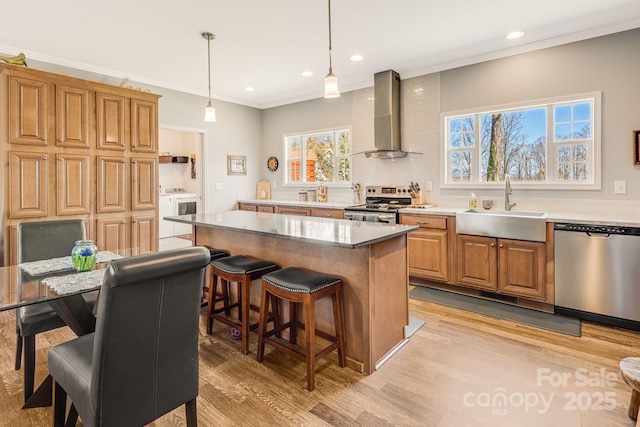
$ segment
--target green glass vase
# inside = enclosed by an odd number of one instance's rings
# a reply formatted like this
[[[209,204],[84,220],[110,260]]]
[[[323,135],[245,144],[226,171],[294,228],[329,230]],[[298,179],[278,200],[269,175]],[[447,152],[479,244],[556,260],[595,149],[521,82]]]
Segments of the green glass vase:
[[[94,266],[97,260],[98,250],[93,241],[94,240],[80,240],[76,242],[71,254],[73,265],[77,272],[82,272],[91,270]]]

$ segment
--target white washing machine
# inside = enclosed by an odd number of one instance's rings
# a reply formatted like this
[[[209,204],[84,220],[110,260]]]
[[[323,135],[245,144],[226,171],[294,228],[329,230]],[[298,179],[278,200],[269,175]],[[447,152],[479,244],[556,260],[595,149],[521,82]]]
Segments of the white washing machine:
[[[161,218],[160,225],[160,238],[191,234],[192,232],[192,226],[188,224],[184,224],[161,220],[165,216],[173,216],[195,214],[197,213],[197,194],[193,193],[188,193],[185,188],[179,187],[173,188],[166,188],[161,196],[159,209]]]

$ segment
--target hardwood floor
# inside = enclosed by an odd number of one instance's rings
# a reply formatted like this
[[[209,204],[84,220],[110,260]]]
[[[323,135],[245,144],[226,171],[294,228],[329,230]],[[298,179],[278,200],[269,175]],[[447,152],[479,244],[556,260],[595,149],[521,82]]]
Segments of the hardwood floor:
[[[577,338],[545,331],[472,313],[411,299],[410,314],[427,322],[395,356],[372,375],[366,377],[325,358],[318,363],[316,391],[306,392],[305,365],[268,348],[263,365],[255,361],[256,336],[252,334],[251,353],[245,357],[240,351],[240,342],[230,338],[229,327],[215,323],[213,336],[206,336],[203,315],[201,324],[200,393],[197,403],[200,426],[475,426],[635,426],[626,414],[631,391],[619,375],[618,362],[626,356],[640,356],[640,333],[583,323],[583,337]],[[31,426],[52,425],[52,408],[21,410],[22,388],[22,372],[12,369],[16,337],[13,311],[0,313],[0,426]],[[67,328],[38,335],[36,382],[46,375],[46,354],[49,347],[74,336]],[[182,407],[153,422],[153,426],[185,426]]]

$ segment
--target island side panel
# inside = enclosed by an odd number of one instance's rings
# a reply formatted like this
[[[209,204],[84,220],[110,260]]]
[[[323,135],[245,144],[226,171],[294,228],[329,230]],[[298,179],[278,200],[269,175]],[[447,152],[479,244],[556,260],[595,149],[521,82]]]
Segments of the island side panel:
[[[370,334],[375,333],[370,326],[370,305],[368,301],[370,246],[352,249],[269,236],[256,235],[250,233],[209,227],[195,226],[195,244],[227,250],[232,255],[245,255],[275,262],[282,268],[297,266],[315,271],[338,276],[343,281],[344,297],[345,329],[347,365],[357,371],[369,374],[375,369],[375,361],[371,360],[370,343]],[[330,299],[326,298],[318,301],[316,305],[316,316],[317,328],[330,333],[334,333],[333,313]],[[252,303],[257,304],[259,297],[259,280],[252,283]]]
[[[375,244],[370,247],[370,283],[369,290],[371,339],[371,359],[374,365],[405,339],[405,327],[409,322],[408,295],[408,271],[407,234]]]

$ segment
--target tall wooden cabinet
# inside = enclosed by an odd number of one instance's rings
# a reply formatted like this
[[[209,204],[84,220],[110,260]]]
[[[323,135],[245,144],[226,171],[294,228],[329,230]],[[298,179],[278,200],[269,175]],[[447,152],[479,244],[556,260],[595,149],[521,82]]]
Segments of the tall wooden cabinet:
[[[4,236],[4,265],[12,264],[16,258],[15,229],[20,222],[80,218],[86,221],[88,238],[95,240],[99,249],[110,250],[132,247],[153,250],[158,249],[158,166],[157,144],[158,126],[158,95],[108,85],[8,64],[0,64],[0,140],[2,161],[5,167],[2,175]]]

